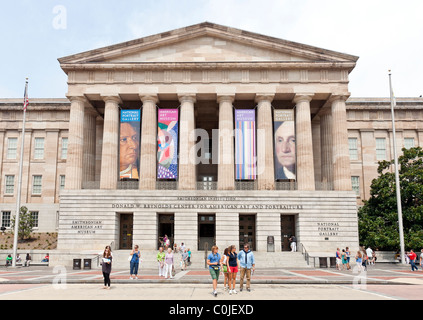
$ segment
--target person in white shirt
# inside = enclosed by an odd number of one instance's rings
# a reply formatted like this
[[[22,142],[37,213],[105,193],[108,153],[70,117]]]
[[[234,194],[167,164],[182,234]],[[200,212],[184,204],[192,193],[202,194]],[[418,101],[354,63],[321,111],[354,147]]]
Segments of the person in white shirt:
[[[373,258],[373,251],[369,246],[366,250],[366,256],[367,254],[369,265],[370,263],[374,264],[373,260],[372,256]]]

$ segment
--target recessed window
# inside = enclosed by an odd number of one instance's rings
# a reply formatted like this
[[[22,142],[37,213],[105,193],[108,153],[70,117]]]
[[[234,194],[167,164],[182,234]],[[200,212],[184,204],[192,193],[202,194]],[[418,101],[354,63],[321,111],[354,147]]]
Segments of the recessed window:
[[[378,161],[381,160],[386,160],[386,139],[384,138],[376,138],[376,158]]]
[[[357,142],[357,138],[348,138],[349,146],[349,150],[350,160],[358,160],[358,153]]]
[[[6,175],[5,178],[5,194],[14,194],[14,180],[15,176],[13,175]]]
[[[6,158],[9,159],[16,159],[17,157],[17,148],[18,138],[8,138],[7,154]]]
[[[42,190],[42,176],[40,175],[34,175],[33,178],[32,194],[38,195],[41,194]]]
[[[34,149],[34,159],[44,159],[44,138],[35,138]]]

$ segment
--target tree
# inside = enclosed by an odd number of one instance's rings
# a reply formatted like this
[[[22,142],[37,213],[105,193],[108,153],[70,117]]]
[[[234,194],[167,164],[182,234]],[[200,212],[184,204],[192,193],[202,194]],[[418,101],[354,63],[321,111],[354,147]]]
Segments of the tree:
[[[33,219],[31,214],[25,206],[22,206],[20,209],[19,219],[18,234],[18,239],[23,240],[30,237],[31,232],[33,231],[34,225],[34,219]],[[15,223],[16,217],[15,215],[12,219],[12,230],[15,230]]]
[[[370,198],[364,201],[364,206],[358,210],[360,241],[362,245],[380,249],[381,250],[399,250],[400,246],[398,222],[395,175],[393,168],[394,160],[389,161],[380,161],[378,168],[379,177],[373,180],[371,185]],[[403,222],[404,238],[405,250],[423,248],[423,150],[420,146],[415,148],[402,149],[403,155],[398,158],[400,188]]]

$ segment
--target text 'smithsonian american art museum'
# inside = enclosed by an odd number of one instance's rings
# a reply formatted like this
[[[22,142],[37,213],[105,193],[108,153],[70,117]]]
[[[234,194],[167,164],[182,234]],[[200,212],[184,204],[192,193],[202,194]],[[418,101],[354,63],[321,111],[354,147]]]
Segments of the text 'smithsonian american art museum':
[[[349,75],[355,67],[358,57],[206,22],[195,25],[57,59],[68,78],[67,99],[31,99],[27,110],[25,134],[22,138],[22,99],[0,99],[0,196],[2,225],[9,229],[15,212],[21,139],[25,139],[22,188],[22,202],[36,219],[36,232],[58,232],[57,250],[101,250],[110,243],[113,250],[129,249],[137,243],[142,250],[158,250],[160,236],[168,235],[171,244],[184,242],[193,252],[217,244],[220,250],[234,243],[238,247],[248,241],[255,252],[267,252],[271,243],[275,252],[289,251],[289,237],[296,235],[298,250],[305,248],[309,252],[333,252],[338,247],[355,249],[359,247],[357,209],[369,195],[371,180],[377,177],[377,161],[393,159],[390,98],[352,98],[348,89]],[[397,98],[396,123],[398,152],[403,147],[423,146],[423,98]]]

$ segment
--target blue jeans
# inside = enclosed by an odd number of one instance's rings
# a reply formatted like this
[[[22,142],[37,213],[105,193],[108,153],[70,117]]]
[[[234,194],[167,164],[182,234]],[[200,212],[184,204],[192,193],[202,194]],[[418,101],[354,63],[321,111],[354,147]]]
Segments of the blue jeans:
[[[418,268],[415,264],[414,260],[410,261],[412,271],[414,271],[414,267],[417,271],[418,269]]]
[[[139,262],[130,262],[130,274],[133,275],[137,275],[138,271]]]

